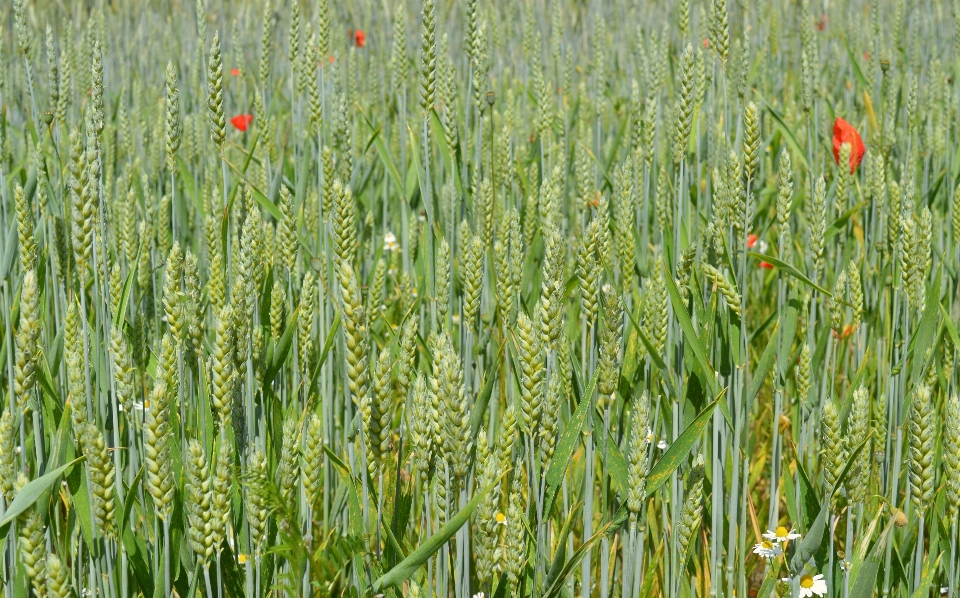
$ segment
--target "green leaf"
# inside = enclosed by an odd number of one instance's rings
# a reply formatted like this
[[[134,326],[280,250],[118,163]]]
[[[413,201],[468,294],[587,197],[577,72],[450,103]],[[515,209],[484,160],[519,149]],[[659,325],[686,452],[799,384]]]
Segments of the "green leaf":
[[[341,323],[340,314],[338,310],[335,315],[329,331],[325,340],[324,345],[311,378],[310,383],[308,397],[316,397],[316,386],[319,375],[335,339]]]
[[[9,531],[10,525],[14,520],[37,502],[41,497],[60,477],[63,473],[74,465],[83,461],[86,457],[78,457],[70,462],[26,484],[15,497],[6,510],[3,518],[0,522],[0,545],[2,545]]]
[[[283,334],[277,344],[273,354],[273,360],[264,377],[263,387],[268,387],[279,372],[288,356],[291,349],[299,313],[299,308],[298,306],[287,323]]]
[[[136,492],[132,492],[128,489],[134,488],[138,488],[144,472],[144,468],[142,465],[131,484],[129,485],[123,505],[123,509],[120,524],[121,533],[127,530],[127,525],[129,521],[130,514],[132,511],[133,505],[136,500]]]
[[[356,479],[348,465],[341,459],[335,459],[336,455],[328,447],[324,446],[324,451],[330,456],[334,458],[332,460],[336,466],[345,484],[348,491],[350,532],[355,535],[362,536],[364,532],[362,516],[363,514],[360,496],[356,484]]]
[[[445,130],[436,109],[430,109],[431,121],[431,127],[436,140],[436,145],[440,152],[443,162],[453,175],[453,178],[458,197],[464,196],[456,161],[454,160],[453,149],[447,143]]]
[[[133,481],[127,488],[120,524],[120,536],[137,581],[144,596],[152,596],[154,592],[154,582],[147,561],[143,556],[147,553],[145,544],[139,534],[135,535],[133,530],[128,526],[134,503],[137,502],[137,492],[130,491],[139,487],[144,471],[142,466]]]
[[[823,540],[824,533],[827,527],[827,519],[831,511],[831,500],[835,493],[843,486],[843,482],[858,456],[870,441],[873,433],[870,429],[866,438],[850,455],[846,464],[836,482],[834,487],[828,496],[824,497],[824,501],[816,518],[805,535],[800,541],[791,563],[793,570],[799,570],[810,557],[817,556],[816,561],[821,566],[826,556],[827,545]]]
[[[559,535],[556,540],[555,544],[557,548],[545,582],[545,586],[549,587],[562,570],[564,562],[563,560],[566,550],[566,541],[575,523],[576,517],[584,503],[581,499],[568,511]]]
[[[951,339],[955,347],[960,347],[960,336],[950,314],[945,307],[941,303],[939,306],[943,318],[944,324]]]
[[[861,86],[865,89],[869,89],[870,87],[859,65],[851,48],[847,37],[843,35],[842,41],[853,69],[855,76]]]
[[[573,572],[590,549],[605,536],[622,523],[627,517],[626,510],[622,509],[615,518],[604,525],[592,536],[587,540],[581,544],[564,566],[554,580],[552,584],[544,595],[544,598],[554,598],[560,595],[566,580]]]
[[[0,279],[6,279],[11,270],[17,250],[18,242],[18,236],[16,230],[16,219],[12,218],[7,232],[5,236],[7,240],[2,254],[0,254]]]
[[[544,513],[551,512],[556,493],[562,482],[568,465],[576,446],[579,442],[581,433],[591,401],[589,397],[598,378],[598,372],[595,372],[586,392],[584,393],[576,410],[569,420],[557,445],[546,474],[547,490],[545,494]]]
[[[601,441],[602,444],[597,448],[602,451],[606,450],[606,473],[610,475],[611,480],[613,483],[613,490],[623,496],[625,496],[628,488],[627,480],[628,478],[626,461],[622,452],[615,440],[612,434],[608,433],[607,438]],[[594,412],[594,427],[599,430],[603,430],[603,418],[598,412]]]
[[[755,399],[762,387],[763,381],[773,368],[775,358],[777,337],[776,334],[772,334],[763,353],[750,381],[750,385],[747,399],[749,405]]]
[[[648,354],[660,372],[662,381],[667,388],[668,393],[672,396],[678,396],[678,394],[674,389],[672,383],[672,377],[662,357],[656,353],[655,349],[640,327],[634,315],[627,311],[631,325],[633,326],[637,334],[637,337],[645,347]],[[638,313],[641,307],[638,306]]]
[[[850,578],[851,582],[851,598],[872,598],[880,568],[880,564],[884,554],[889,535],[895,524],[895,518],[891,517],[889,522],[877,541],[871,545],[873,533],[883,513],[883,509],[878,509],[877,513],[860,541],[860,547],[854,552]]]
[[[816,496],[814,488],[800,461],[796,461],[797,470],[800,481],[800,488],[804,517],[804,530],[810,528],[814,522],[815,514],[819,514],[821,506]]]
[[[876,587],[877,578],[880,568],[880,564],[879,560],[871,560],[865,562],[860,569],[858,574],[853,583],[850,594],[850,598],[872,598]]]
[[[425,174],[422,170],[419,154],[419,143],[416,136],[408,124],[409,143],[408,148],[411,159],[411,166],[415,171],[423,205],[426,213],[427,223],[431,229],[435,221],[433,209],[432,201],[427,201],[428,196],[425,192]],[[429,234],[425,229],[424,234]]]
[[[911,598],[923,598],[929,595],[929,590],[933,584],[933,580],[938,570],[943,553],[941,552],[931,564],[930,560],[931,554],[924,559],[924,572],[920,583],[911,596]]]
[[[913,364],[911,374],[911,380],[916,381],[925,368],[927,361],[927,352],[936,338],[939,326],[938,318],[940,309],[939,292],[941,287],[942,271],[942,263],[937,272],[936,278],[926,294],[926,304],[916,332],[916,338],[913,355]]]
[[[487,378],[484,384],[479,395],[477,397],[471,412],[470,426],[472,437],[476,437],[483,422],[484,415],[496,381],[498,377],[499,368],[485,371]]]
[[[770,255],[762,254],[754,252],[748,252],[748,256],[752,257],[758,260],[767,262],[786,273],[823,294],[832,298],[832,293],[824,288],[815,283],[790,264]]]
[[[406,558],[373,583],[373,590],[378,593],[388,588],[396,587],[411,577],[416,570],[422,565],[450,539],[469,519],[473,512],[486,495],[495,488],[510,470],[506,470],[497,479],[482,490],[474,495],[473,499],[468,503],[435,534],[425,541]]]
[[[757,594],[757,598],[766,598],[772,595],[773,591],[774,591],[777,580],[776,576],[772,576],[768,575],[764,580]]]
[[[370,142],[376,149],[388,173],[393,180],[397,193],[404,194],[405,188],[399,172],[389,152],[380,135],[382,127],[376,129],[372,123],[358,104],[357,109],[363,120],[370,130],[372,134]]]
[[[278,221],[283,220],[283,216],[278,207],[248,179],[244,173],[228,160],[224,161],[233,169],[237,176],[247,184],[257,201]]]
[[[799,160],[803,165],[805,169],[809,168],[805,153],[796,138],[793,132],[778,113],[772,108],[768,103],[766,107],[772,118],[777,128],[781,134],[793,151],[792,156],[793,160]]]
[[[724,388],[719,394],[686,428],[651,469],[646,478],[646,496],[650,496],[662,485],[684,460],[692,449],[694,445],[700,438],[707,426],[714,410],[719,404],[728,389]]]
[[[716,383],[716,375],[707,359],[707,354],[702,343],[695,332],[692,322],[670,272],[666,268],[664,264],[664,279],[673,307],[674,315],[678,320],[686,341],[690,344],[704,375],[704,382],[711,394],[717,394]]]
[[[845,231],[848,222],[856,212],[866,206],[870,202],[864,201],[857,204],[845,212],[833,222],[826,232],[825,238],[828,242],[834,236],[839,233]]]
[[[787,303],[787,311],[786,316],[783,320],[783,325],[780,329],[781,344],[779,348],[778,361],[781,370],[779,374],[784,375],[788,369],[787,365],[790,357],[790,353],[796,334],[800,306],[800,302],[795,298],[791,298]],[[783,383],[782,379],[779,383]]]
[[[126,307],[129,303],[129,298],[131,294],[137,268],[130,268],[125,282],[123,288],[121,300],[117,307],[117,311],[113,316],[113,326],[118,327],[121,331],[125,321]],[[138,265],[144,243],[138,243],[138,248],[136,257],[132,263]]]

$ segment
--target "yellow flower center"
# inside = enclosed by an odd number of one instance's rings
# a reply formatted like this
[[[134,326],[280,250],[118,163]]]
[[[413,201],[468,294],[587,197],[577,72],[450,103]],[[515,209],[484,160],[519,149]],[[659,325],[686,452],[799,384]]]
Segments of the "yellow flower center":
[[[504,514],[500,512],[498,512],[495,517],[495,520],[497,524],[504,524],[506,519]]]
[[[783,538],[787,537],[789,532],[788,531],[785,527],[781,526],[780,526],[776,529],[775,533],[778,538]]]
[[[807,589],[812,588],[814,584],[813,578],[809,575],[803,575],[800,579],[800,586]]]
[[[773,549],[773,545],[770,541],[764,540],[761,545],[763,549],[771,550]]]

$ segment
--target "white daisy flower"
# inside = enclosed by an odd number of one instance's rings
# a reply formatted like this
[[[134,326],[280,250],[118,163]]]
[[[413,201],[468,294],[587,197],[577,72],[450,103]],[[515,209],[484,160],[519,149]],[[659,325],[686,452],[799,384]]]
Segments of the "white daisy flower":
[[[400,247],[398,243],[395,234],[389,231],[385,235],[383,249],[386,251],[400,251]]]
[[[828,591],[827,585],[823,575],[819,574],[812,576],[805,574],[800,577],[799,583],[800,589],[799,594],[800,598],[809,598],[815,595],[822,598]]]
[[[657,444],[658,449],[663,450],[667,450],[668,446],[667,442],[663,439],[661,439]]]
[[[766,533],[762,534],[763,538],[781,543],[782,543],[788,540],[792,540],[800,538],[802,536],[793,529],[788,532],[784,526],[778,526],[775,531],[768,530]]]
[[[485,596],[484,592],[481,591],[476,594],[473,595],[473,598],[485,598]]]
[[[646,442],[650,445],[653,441],[654,437],[652,429],[648,426],[646,433]]]
[[[775,544],[768,540],[764,540],[764,541],[755,545],[752,552],[766,559],[772,559],[782,555],[782,549],[779,544]]]

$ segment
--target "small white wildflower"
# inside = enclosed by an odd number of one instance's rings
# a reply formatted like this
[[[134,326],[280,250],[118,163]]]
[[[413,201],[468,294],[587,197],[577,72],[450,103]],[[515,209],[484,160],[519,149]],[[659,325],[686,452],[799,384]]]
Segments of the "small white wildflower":
[[[17,455],[21,454],[22,452],[22,446],[16,446],[15,451]]]
[[[666,441],[667,440],[661,439],[657,444],[658,449],[662,450],[666,450],[668,446],[668,445]]]
[[[485,598],[485,596],[484,592],[481,591],[476,594],[473,595],[473,598]]]
[[[612,292],[613,290],[613,286],[609,283],[607,283],[602,286],[602,289],[603,293],[608,294]]]
[[[136,411],[140,411],[142,412],[144,410],[145,406],[143,402],[135,401],[133,404],[133,409]]]
[[[782,549],[779,544],[775,544],[767,540],[755,545],[752,552],[766,559],[772,559],[782,555]]]
[[[397,239],[394,233],[388,231],[384,237],[384,242],[383,249],[386,251],[400,251],[400,247],[398,243],[397,244]]]
[[[763,534],[763,538],[781,543],[790,540],[798,539],[802,536],[793,529],[788,532],[784,526],[778,526],[774,532],[769,530]]]
[[[800,577],[799,583],[800,589],[799,594],[800,598],[809,598],[815,595],[819,597],[825,596],[828,590],[826,582],[822,574],[817,574],[813,576],[805,574]]]
[[[649,427],[647,428],[646,437],[646,442],[650,445],[653,441],[654,437],[652,429]]]

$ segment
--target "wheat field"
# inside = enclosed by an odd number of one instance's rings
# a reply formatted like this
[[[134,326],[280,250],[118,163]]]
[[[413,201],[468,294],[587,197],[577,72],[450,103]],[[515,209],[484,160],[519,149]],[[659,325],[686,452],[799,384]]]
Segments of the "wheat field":
[[[647,598],[915,598],[960,596],[960,371],[960,0],[311,0],[10,0],[0,15],[0,598],[260,597]]]

